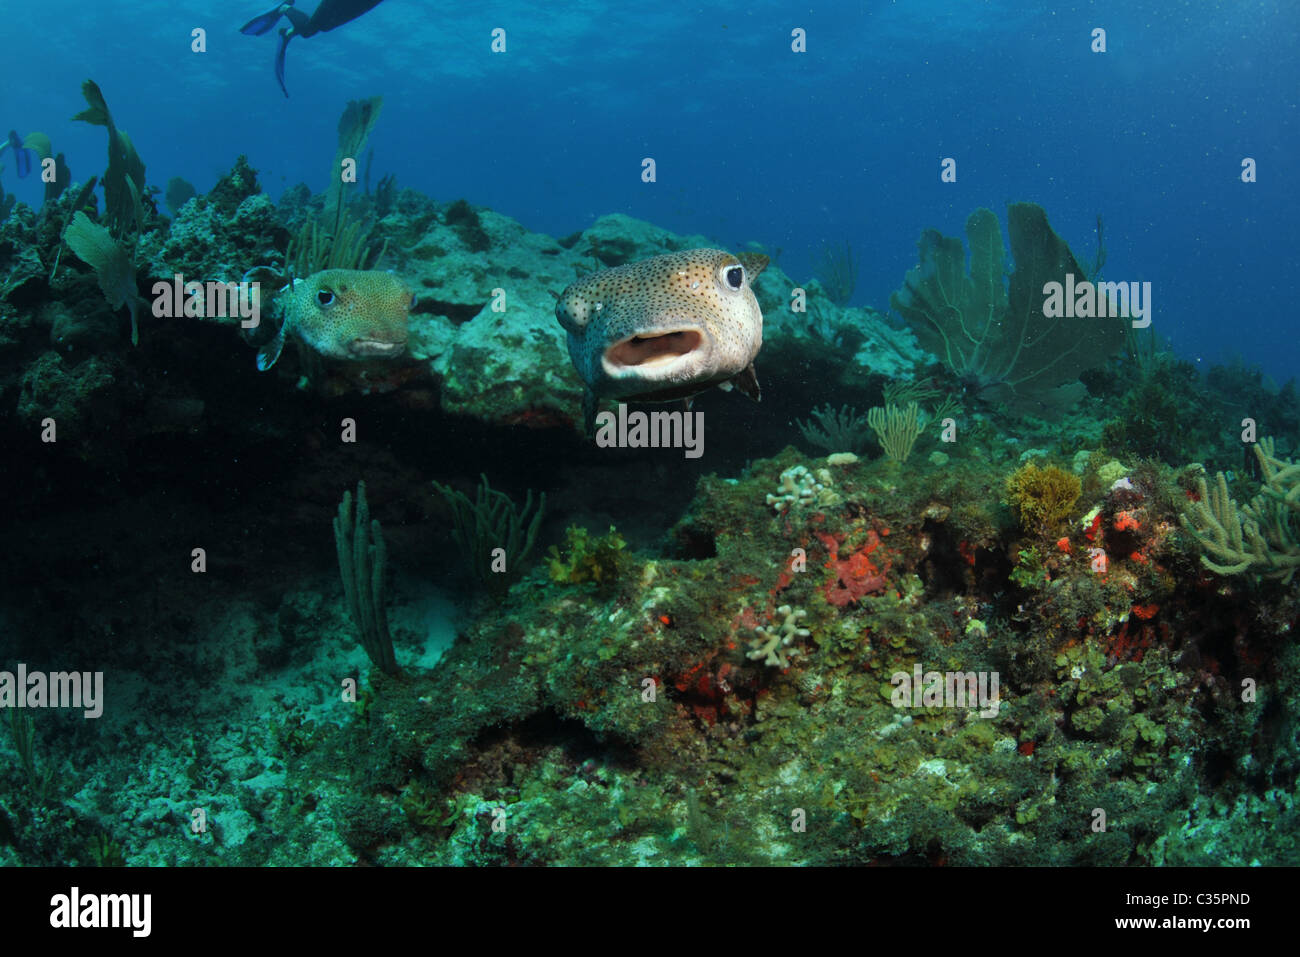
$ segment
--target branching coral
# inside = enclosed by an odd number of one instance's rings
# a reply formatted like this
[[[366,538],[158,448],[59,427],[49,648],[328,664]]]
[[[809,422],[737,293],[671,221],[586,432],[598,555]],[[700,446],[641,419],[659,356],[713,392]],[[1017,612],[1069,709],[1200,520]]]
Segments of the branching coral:
[[[545,507],[546,494],[541,492],[534,512],[533,492],[529,489],[524,507],[520,508],[504,493],[492,490],[485,475],[481,475],[481,483],[474,502],[460,492],[434,482],[433,486],[443,497],[451,509],[456,541],[470,561],[472,569],[480,581],[498,591],[504,591],[518,576],[523,562],[532,549]]]
[[[866,447],[869,426],[864,416],[845,405],[837,412],[828,403],[825,407],[812,409],[810,420],[796,420],[796,424],[808,442],[828,452],[860,452]]]
[[[832,488],[834,481],[828,469],[823,468],[814,473],[805,466],[798,465],[784,471],[779,475],[780,484],[776,492],[766,495],[766,503],[778,513],[796,504],[811,503],[823,507],[833,504],[839,500]]]
[[[35,759],[35,726],[30,716],[10,707],[9,722],[13,743],[21,764],[33,804],[38,805],[45,805],[53,794],[53,768],[48,768],[42,773],[37,770]]]
[[[379,522],[370,520],[364,482],[358,482],[355,510],[351,493],[345,492],[333,525],[338,561],[348,610],[361,635],[361,642],[372,662],[386,674],[394,674],[398,671],[387,621],[385,595],[386,549]]]
[[[346,209],[340,208],[333,228],[330,232],[310,218],[290,241],[286,251],[286,271],[295,278],[304,278],[324,269],[340,269],[355,270],[364,269],[378,262],[387,250],[387,242],[377,250],[369,244],[370,231],[361,221],[353,220]]]
[[[755,627],[755,639],[751,644],[751,649],[747,654],[748,658],[754,660],[762,659],[765,665],[789,668],[789,654],[799,653],[785,651],[796,638],[806,638],[812,634],[808,629],[799,627],[799,621],[807,616],[803,609],[794,609],[789,605],[783,605],[776,610],[781,622],[775,628]]]
[[[1254,570],[1262,577],[1290,582],[1300,564],[1300,464],[1276,457],[1273,439],[1265,437],[1253,448],[1265,479],[1260,491],[1247,506],[1239,507],[1229,494],[1224,473],[1217,473],[1214,487],[1208,487],[1203,475],[1196,480],[1199,497],[1180,517],[1181,524],[1203,550],[1201,561],[1208,568],[1225,576]]]
[[[867,421],[878,437],[881,445],[889,458],[900,463],[905,462],[910,455],[916,440],[922,432],[923,425],[917,402],[911,402],[904,409],[894,405],[872,408],[867,415]]]
[[[355,179],[345,180],[343,174],[346,164],[355,162],[376,123],[382,107],[382,96],[348,102],[338,124],[338,144],[326,194],[322,222],[309,218],[290,242],[286,252],[286,269],[293,277],[302,278],[325,269],[365,269],[377,263],[387,251],[387,241],[377,251],[369,243],[370,229],[363,220],[353,218],[347,204],[347,188]]]

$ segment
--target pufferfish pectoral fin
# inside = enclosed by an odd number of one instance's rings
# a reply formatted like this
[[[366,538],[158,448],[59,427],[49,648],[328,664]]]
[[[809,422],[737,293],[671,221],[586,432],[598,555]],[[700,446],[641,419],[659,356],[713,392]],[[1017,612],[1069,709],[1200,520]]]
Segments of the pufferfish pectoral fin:
[[[738,391],[755,401],[761,401],[761,392],[752,361],[747,367],[729,381]]]
[[[274,365],[280,356],[285,343],[288,321],[286,320],[274,338],[268,342],[258,351],[256,360],[258,371],[266,371]]]
[[[590,388],[585,388],[583,397],[584,434],[590,437],[595,435],[595,423],[597,400],[595,394]]]

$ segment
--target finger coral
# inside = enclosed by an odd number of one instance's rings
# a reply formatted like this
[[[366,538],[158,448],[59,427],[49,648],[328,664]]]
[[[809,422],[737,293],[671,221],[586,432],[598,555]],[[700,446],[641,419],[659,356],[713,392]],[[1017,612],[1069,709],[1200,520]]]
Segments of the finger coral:
[[[763,664],[783,668],[789,667],[789,655],[797,652],[786,652],[785,649],[791,645],[796,638],[810,637],[811,633],[808,629],[799,627],[799,621],[806,616],[806,611],[784,604],[775,610],[781,621],[775,628],[766,628],[762,626],[755,628],[755,638],[746,657],[754,660],[763,659]]]
[[[1198,498],[1180,517],[1181,524],[1202,549],[1201,562],[1208,568],[1220,574],[1231,575],[1254,569],[1261,577],[1290,582],[1300,564],[1300,464],[1276,456],[1273,439],[1264,437],[1253,447],[1265,480],[1261,490],[1248,505],[1240,507],[1230,496],[1224,474],[1219,471],[1211,488],[1202,476],[1197,479]]]

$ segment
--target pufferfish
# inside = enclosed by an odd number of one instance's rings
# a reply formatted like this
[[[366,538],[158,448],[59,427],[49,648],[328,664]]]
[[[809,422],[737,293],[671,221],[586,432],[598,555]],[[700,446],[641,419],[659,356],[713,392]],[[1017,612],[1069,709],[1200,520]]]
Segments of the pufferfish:
[[[594,424],[596,400],[603,397],[647,402],[687,399],[714,386],[729,390],[732,386],[756,401],[761,396],[753,362],[762,345],[762,314],[750,284],[770,262],[766,255],[701,248],[662,255],[595,273],[575,281],[557,298],[556,317],[565,330],[572,363],[585,383],[584,412],[588,433]]]
[[[408,335],[407,318],[414,297],[402,281],[390,272],[359,270],[327,269],[292,283],[281,291],[284,319],[276,336],[257,353],[257,367],[263,371],[271,368],[279,358],[287,337],[292,333],[318,353],[329,358],[357,360],[373,358],[394,358],[404,353]]]

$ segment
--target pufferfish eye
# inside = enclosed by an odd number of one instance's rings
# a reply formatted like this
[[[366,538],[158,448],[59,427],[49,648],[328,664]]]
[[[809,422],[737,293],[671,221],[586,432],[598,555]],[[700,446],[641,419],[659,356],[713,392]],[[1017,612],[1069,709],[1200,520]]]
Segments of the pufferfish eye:
[[[738,263],[722,266],[721,275],[724,285],[733,290],[739,290],[744,285],[745,275],[744,267]]]
[[[323,307],[328,307],[334,304],[336,296],[330,289],[322,289],[317,292],[316,297],[318,304]]]

